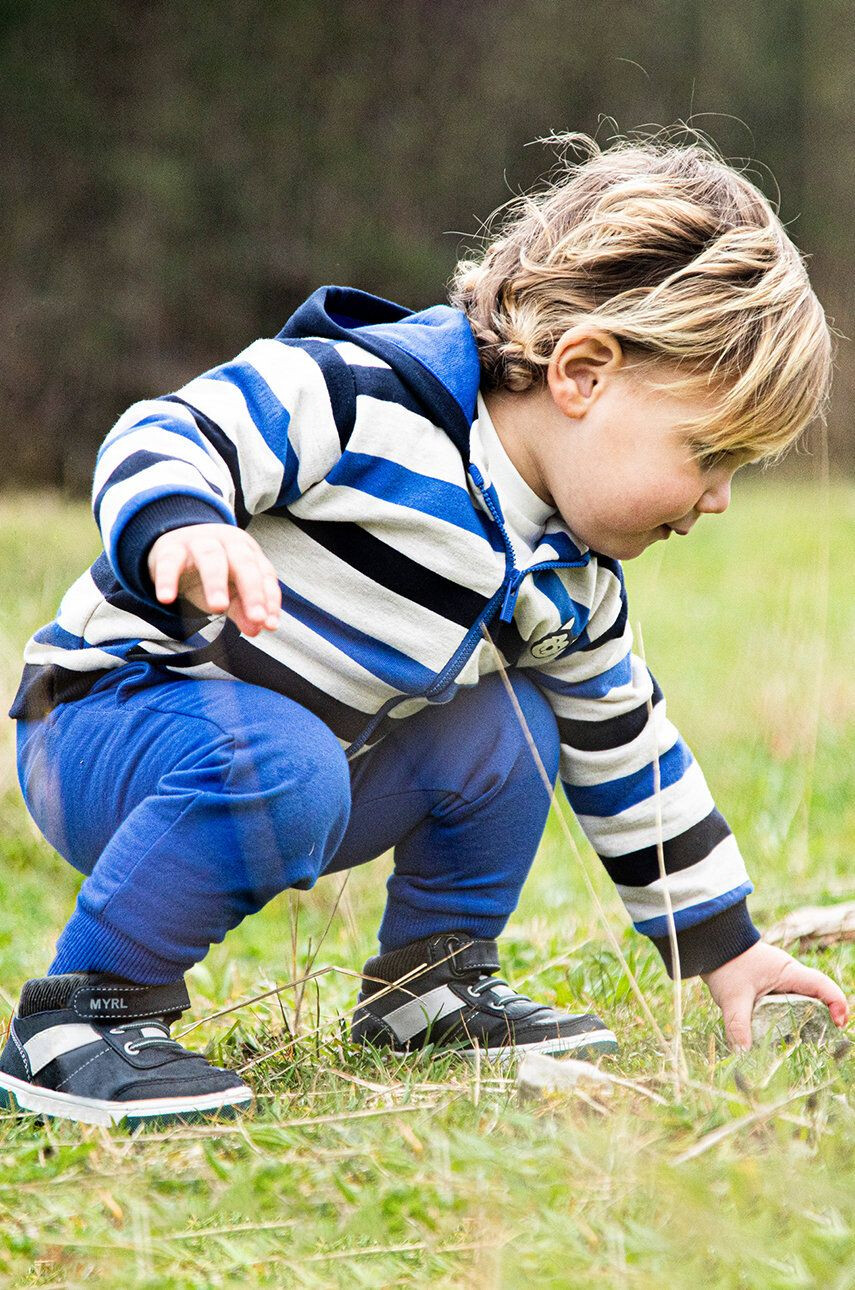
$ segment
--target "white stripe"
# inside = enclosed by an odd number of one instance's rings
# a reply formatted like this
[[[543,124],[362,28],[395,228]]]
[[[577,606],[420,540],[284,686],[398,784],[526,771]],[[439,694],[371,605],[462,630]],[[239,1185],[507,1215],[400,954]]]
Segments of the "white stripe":
[[[291,588],[314,605],[377,640],[388,644],[435,672],[442,668],[466,635],[465,627],[393,592],[351,566],[294,526],[285,524],[273,517],[257,517],[247,529]],[[317,646],[340,671],[344,657],[334,645]],[[284,619],[281,634],[286,641],[291,640],[293,619]],[[318,637],[313,631],[303,640],[309,640],[313,651]],[[369,702],[369,711],[379,705]]]
[[[598,786],[634,773],[652,764],[656,756],[662,757],[675,746],[680,737],[677,728],[667,719],[664,701],[660,701],[653,709],[653,722],[648,721],[636,738],[613,748],[596,751],[574,751],[565,764],[564,782],[572,786]]]
[[[54,1058],[103,1038],[91,1025],[80,1023],[72,1023],[49,1027],[30,1038],[23,1046],[26,1052],[30,1067],[30,1072],[33,1076]]]
[[[125,660],[96,648],[88,648],[75,649],[41,643],[32,639],[26,644],[23,655],[25,663],[42,665],[55,664],[76,672],[84,672],[121,666]]]
[[[606,817],[578,815],[578,821],[596,851],[606,857],[620,856],[656,843],[658,836],[656,813],[656,796],[651,796],[615,816]],[[661,791],[662,835],[664,841],[674,837],[702,819],[713,809],[714,804],[698,763],[693,762],[679,780]]]
[[[729,836],[721,841],[706,857],[691,867],[667,876],[672,908],[676,912],[728,892],[748,881],[748,876],[734,836]],[[662,878],[657,878],[653,883],[641,888],[617,884],[617,889],[635,923],[666,913]]]
[[[238,470],[247,508],[251,511],[267,509],[275,501],[281,489],[284,472],[284,465],[267,443],[253,422],[243,396],[238,388],[229,381],[208,377],[199,377],[190,382],[178,392],[179,396],[212,420],[235,445],[238,457]]]
[[[366,395],[358,395],[357,412],[353,433],[348,445],[348,451],[364,453],[397,463],[409,470],[468,489],[460,453],[446,433],[428,419],[396,404]]]
[[[231,501],[234,493],[233,481],[225,464],[213,448],[208,451],[186,437],[162,427],[150,424],[139,427],[135,432],[126,431],[120,439],[102,450],[94,477],[92,493],[94,498],[117,466],[135,452],[141,450],[157,454],[170,459],[186,461],[200,471],[207,481],[225,493],[226,501]],[[190,412],[182,409],[194,427],[195,423]]]
[[[279,401],[290,412],[288,438],[299,460],[298,485],[301,493],[328,473],[340,456],[341,448],[327,386],[322,371],[313,358],[303,350],[275,340],[266,339],[254,342],[240,357],[238,361],[250,363],[263,378]],[[275,495],[265,505],[246,502],[252,512],[263,510],[275,500]]]
[[[353,342],[345,341],[341,342],[334,342],[332,346],[350,366],[359,366],[381,368],[391,370],[391,366],[381,358]]]
[[[505,554],[492,551],[482,537],[449,521],[429,515],[389,499],[379,498],[355,488],[329,484],[325,480],[317,483],[309,496],[298,501],[291,507],[296,515],[310,519],[357,523],[421,565],[458,584],[488,597],[496,591],[504,576]]]
[[[384,1015],[382,1020],[388,1024],[401,1042],[405,1042],[424,1029],[432,1022],[462,1009],[466,1004],[447,986],[440,986]]]

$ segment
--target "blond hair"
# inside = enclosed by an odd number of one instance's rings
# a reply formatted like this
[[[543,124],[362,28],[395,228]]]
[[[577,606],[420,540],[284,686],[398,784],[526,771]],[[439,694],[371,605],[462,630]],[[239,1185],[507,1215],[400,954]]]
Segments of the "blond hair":
[[[652,359],[672,364],[661,386],[680,394],[712,391],[711,412],[689,424],[697,457],[746,452],[755,457],[778,457],[827,406],[833,357],[830,327],[809,281],[804,261],[769,202],[752,182],[717,155],[705,138],[679,145],[668,129],[648,138],[623,138],[604,150],[590,137],[575,132],[544,141],[560,146],[560,162],[544,189],[516,198],[491,216],[489,241],[481,257],[460,260],[450,286],[451,303],[466,312],[478,345],[484,387],[522,391],[543,383],[553,347],[566,329],[583,322],[612,334],[630,359],[659,372]]]

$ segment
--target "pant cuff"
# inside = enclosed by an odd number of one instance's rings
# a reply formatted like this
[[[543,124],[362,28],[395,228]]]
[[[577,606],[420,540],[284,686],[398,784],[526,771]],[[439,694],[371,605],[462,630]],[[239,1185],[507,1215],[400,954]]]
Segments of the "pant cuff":
[[[58,939],[55,958],[48,970],[48,975],[89,971],[105,972],[143,984],[161,984],[174,981],[183,976],[189,965],[164,960],[111,926],[78,907]]]
[[[477,939],[496,939],[505,928],[509,916],[445,913],[398,906],[394,908],[386,908],[378,935],[381,952],[398,949],[411,942],[440,933],[455,931],[466,933]]]

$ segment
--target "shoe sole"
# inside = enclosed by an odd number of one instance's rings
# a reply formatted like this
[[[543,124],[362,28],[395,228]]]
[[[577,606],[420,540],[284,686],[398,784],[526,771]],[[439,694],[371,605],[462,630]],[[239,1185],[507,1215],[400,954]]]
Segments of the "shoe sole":
[[[607,1054],[616,1054],[620,1049],[614,1032],[604,1028],[574,1036],[555,1037],[545,1040],[493,1047],[466,1048],[451,1046],[443,1047],[438,1044],[433,1047],[432,1053],[439,1057],[451,1052],[473,1061],[479,1054],[481,1059],[504,1062],[510,1061],[513,1057],[528,1053],[540,1053],[546,1055],[556,1055],[572,1053],[581,1059],[594,1059]],[[391,1048],[397,1056],[406,1056],[424,1050],[420,1048],[400,1049]],[[374,1047],[380,1052],[389,1051],[385,1046],[381,1047],[363,1039],[363,1046]]]
[[[189,1122],[212,1118],[218,1114],[233,1117],[253,1100],[252,1090],[245,1086],[238,1086],[204,1095],[123,1101],[82,1098],[30,1084],[4,1073],[0,1078],[0,1107],[86,1123],[108,1126],[126,1121],[129,1127],[160,1122]]]
[[[528,1053],[540,1053],[546,1055],[557,1055],[571,1053],[583,1059],[589,1057],[593,1058],[620,1051],[615,1034],[609,1030],[604,1029],[573,1036],[557,1037],[546,1040],[487,1048],[471,1048],[453,1050],[469,1059],[475,1059],[479,1052],[482,1059],[504,1062],[510,1061],[513,1057]]]

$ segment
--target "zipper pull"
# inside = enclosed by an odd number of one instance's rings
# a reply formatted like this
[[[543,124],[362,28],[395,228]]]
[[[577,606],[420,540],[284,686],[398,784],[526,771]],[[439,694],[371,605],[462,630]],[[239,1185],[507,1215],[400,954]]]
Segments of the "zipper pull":
[[[501,608],[500,617],[501,622],[510,623],[513,618],[520,588],[524,574],[516,570],[512,570]]]

